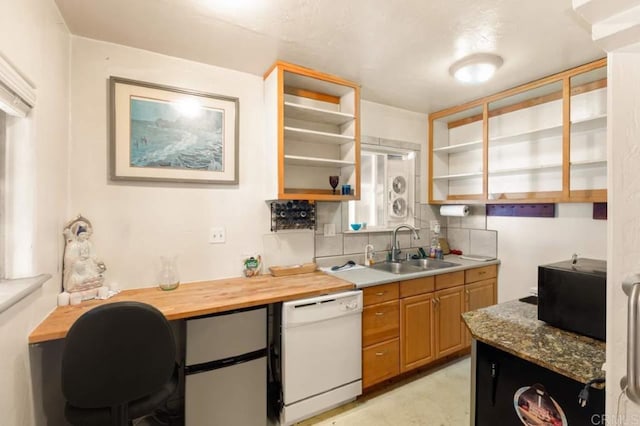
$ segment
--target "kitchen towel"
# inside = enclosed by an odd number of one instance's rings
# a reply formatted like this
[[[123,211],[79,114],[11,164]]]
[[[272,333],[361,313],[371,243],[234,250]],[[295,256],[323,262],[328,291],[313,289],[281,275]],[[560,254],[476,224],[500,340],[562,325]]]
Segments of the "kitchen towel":
[[[440,207],[440,214],[443,216],[467,216],[469,213],[469,205],[444,205]]]

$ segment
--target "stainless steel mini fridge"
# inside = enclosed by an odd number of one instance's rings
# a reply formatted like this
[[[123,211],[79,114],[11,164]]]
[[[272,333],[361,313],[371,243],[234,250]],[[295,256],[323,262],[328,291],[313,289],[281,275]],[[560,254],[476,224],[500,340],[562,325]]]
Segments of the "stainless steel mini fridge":
[[[267,307],[260,307],[186,320],[185,412],[185,426],[219,425],[232,426],[265,426],[267,422],[267,385]]]

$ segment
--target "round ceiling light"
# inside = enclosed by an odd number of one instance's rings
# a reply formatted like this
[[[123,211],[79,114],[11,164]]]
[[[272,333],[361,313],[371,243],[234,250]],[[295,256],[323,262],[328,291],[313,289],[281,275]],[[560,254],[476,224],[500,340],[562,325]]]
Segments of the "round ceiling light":
[[[503,64],[503,59],[498,55],[486,53],[479,53],[467,56],[455,62],[449,69],[450,74],[463,83],[479,83],[484,82],[490,79],[498,68]]]

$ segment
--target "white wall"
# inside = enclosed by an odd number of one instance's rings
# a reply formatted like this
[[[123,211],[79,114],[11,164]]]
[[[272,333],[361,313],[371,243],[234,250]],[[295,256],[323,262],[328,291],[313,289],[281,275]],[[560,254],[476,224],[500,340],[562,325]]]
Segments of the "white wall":
[[[241,272],[241,261],[244,254],[263,253],[268,263],[276,263],[272,247],[291,253],[299,251],[308,253],[308,261],[312,257],[313,241],[311,233],[307,238],[281,236],[282,241],[269,235],[268,208],[262,196],[265,176],[264,151],[263,86],[261,77],[157,54],[133,48],[76,37],[72,37],[71,143],[71,212],[84,214],[94,225],[93,238],[97,254],[107,265],[106,281],[115,281],[123,288],[155,286],[158,260],[160,255],[177,255],[180,278],[184,282],[239,276]],[[108,79],[111,75],[239,98],[240,112],[239,148],[240,167],[239,186],[155,183],[115,182],[108,179]],[[226,244],[208,244],[208,233],[211,226],[224,226],[226,230]],[[263,236],[270,252],[263,252]]]
[[[37,105],[28,118],[23,120],[8,119],[7,178],[11,190],[7,195],[7,218],[8,258],[7,271],[10,277],[18,277],[48,272],[54,276],[42,288],[0,314],[0,411],[3,425],[32,425],[42,418],[42,402],[38,397],[42,390],[39,385],[40,366],[32,361],[27,341],[28,334],[55,306],[57,294],[61,289],[60,264],[63,241],[61,231],[67,217],[68,183],[67,141],[68,134],[69,34],[52,0],[0,1],[0,26],[3,35],[0,39],[0,54],[11,63],[36,87]],[[36,383],[32,389],[32,374]]]
[[[416,202],[427,203],[427,167],[428,115],[368,101],[362,100],[361,105],[361,135],[410,142],[420,145],[422,151],[419,159],[418,174],[419,175]]]
[[[528,296],[530,287],[537,287],[537,269],[538,265],[570,259],[574,252],[581,257],[600,259],[607,259],[606,250],[607,220],[592,220],[592,203],[556,204],[556,218],[531,218],[487,216],[487,229],[498,230],[498,256],[500,260],[498,301],[502,302]]]

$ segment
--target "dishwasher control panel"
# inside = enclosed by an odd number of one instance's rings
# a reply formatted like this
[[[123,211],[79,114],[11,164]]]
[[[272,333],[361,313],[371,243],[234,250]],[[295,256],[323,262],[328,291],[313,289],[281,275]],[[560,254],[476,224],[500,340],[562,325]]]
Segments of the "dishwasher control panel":
[[[283,303],[282,321],[283,327],[292,327],[312,322],[321,321],[348,315],[361,313],[363,306],[363,298],[361,290],[352,291],[325,295],[306,299],[292,301]]]

